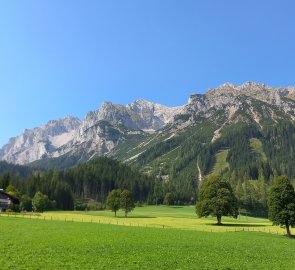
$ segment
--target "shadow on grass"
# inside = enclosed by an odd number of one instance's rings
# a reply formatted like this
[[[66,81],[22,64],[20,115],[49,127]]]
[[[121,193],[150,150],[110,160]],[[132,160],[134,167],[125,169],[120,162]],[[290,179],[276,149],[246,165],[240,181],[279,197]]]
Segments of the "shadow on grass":
[[[295,239],[295,235],[288,236],[287,234],[283,235],[289,239]]]
[[[266,227],[269,225],[257,224],[250,224],[244,223],[228,224],[224,223],[220,224],[214,223],[216,224],[208,223],[205,225],[220,227],[250,227],[248,228],[253,227],[251,228],[258,227]]]

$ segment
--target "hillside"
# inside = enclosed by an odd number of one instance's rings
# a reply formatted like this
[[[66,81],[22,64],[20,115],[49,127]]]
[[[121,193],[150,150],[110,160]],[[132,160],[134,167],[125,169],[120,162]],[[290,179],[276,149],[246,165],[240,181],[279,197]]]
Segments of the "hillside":
[[[243,211],[257,215],[266,215],[266,189],[271,180],[278,175],[287,175],[291,180],[295,178],[294,162],[295,140],[295,87],[274,88],[264,84],[248,82],[240,86],[226,83],[215,89],[210,89],[207,93],[192,95],[186,105],[172,108],[143,100],[139,100],[125,106],[106,102],[97,111],[88,113],[86,119],[80,122],[74,122],[79,126],[73,130],[73,138],[57,148],[50,148],[40,159],[36,159],[27,165],[44,169],[51,168],[66,169],[86,162],[97,156],[105,155],[129,165],[154,179],[152,195],[154,201],[161,204],[166,193],[172,193],[175,204],[194,203],[199,184],[209,174],[220,174],[231,182],[243,206]],[[15,146],[15,142],[22,141],[23,135],[12,141],[0,151],[0,158],[16,161],[25,153],[38,149],[34,138],[40,136],[40,129],[47,136],[51,133],[46,129],[54,125],[55,134],[60,134],[56,130],[65,131],[56,127],[56,121],[39,129],[35,129],[32,136],[25,137],[32,144],[26,144],[25,152]]]
[[[6,173],[10,173],[11,174],[16,175],[21,178],[24,178],[28,176],[33,172],[33,168],[32,168],[28,166],[23,166],[15,164],[12,164],[5,161],[0,161],[0,175],[2,175]]]

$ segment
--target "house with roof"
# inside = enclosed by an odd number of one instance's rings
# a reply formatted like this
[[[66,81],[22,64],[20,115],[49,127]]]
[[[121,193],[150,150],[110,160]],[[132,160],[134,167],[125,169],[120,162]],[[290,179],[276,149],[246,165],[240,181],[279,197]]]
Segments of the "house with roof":
[[[4,212],[8,209],[13,208],[11,207],[15,204],[20,204],[19,199],[18,199],[11,195],[3,191],[3,189],[0,189],[0,212]]]

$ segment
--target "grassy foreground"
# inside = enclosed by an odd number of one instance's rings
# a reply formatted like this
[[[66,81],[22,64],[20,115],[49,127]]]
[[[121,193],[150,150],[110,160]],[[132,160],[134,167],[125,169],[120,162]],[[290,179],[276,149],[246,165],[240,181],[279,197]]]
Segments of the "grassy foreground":
[[[132,227],[90,223],[42,220],[10,217],[0,216],[0,230],[1,252],[0,261],[1,269],[228,269],[293,269],[295,257],[295,241],[284,237],[265,233],[247,232],[233,232],[217,233],[171,229]]]

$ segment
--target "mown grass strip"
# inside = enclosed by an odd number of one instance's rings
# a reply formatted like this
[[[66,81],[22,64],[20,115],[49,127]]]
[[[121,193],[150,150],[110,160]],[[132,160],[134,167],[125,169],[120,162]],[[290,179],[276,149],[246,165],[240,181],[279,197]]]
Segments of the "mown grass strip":
[[[35,218],[31,219],[0,216],[0,231],[1,253],[0,261],[1,269],[244,269],[294,269],[294,257],[295,241],[285,237],[267,234],[242,232],[234,233],[224,233],[220,234],[172,229],[167,230],[163,229],[106,225],[102,224],[43,220]]]

